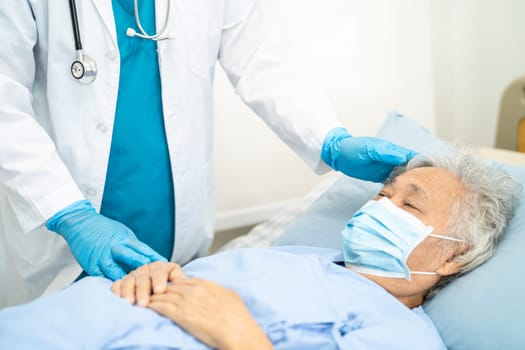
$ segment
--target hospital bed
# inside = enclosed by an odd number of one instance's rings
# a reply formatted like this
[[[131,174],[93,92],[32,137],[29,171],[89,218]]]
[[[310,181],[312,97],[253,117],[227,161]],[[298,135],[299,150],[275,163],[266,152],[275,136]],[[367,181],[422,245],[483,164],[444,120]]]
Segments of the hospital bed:
[[[525,191],[523,191],[515,213],[495,256],[482,266],[448,285],[435,297],[423,305],[433,320],[448,348],[461,350],[506,349],[525,349],[525,327],[520,317],[525,314],[525,271],[523,263],[525,256]],[[338,174],[332,174],[329,178],[314,188],[305,196],[292,202],[289,206],[268,220],[256,226],[247,234],[237,238],[222,247],[220,251],[244,247],[261,247],[287,245],[308,245],[340,249],[342,241],[339,233],[355,211],[378,191],[381,185],[352,179]],[[396,113],[391,113],[380,130],[377,136],[425,154],[433,154],[442,146],[443,142],[412,120]],[[469,148],[469,151],[488,161],[502,167],[525,186],[525,153],[481,147]]]

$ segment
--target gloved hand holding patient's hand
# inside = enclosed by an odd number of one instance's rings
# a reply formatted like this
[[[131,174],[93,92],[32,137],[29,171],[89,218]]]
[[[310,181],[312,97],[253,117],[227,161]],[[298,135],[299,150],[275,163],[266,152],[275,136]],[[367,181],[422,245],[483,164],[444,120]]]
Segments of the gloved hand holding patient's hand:
[[[334,128],[329,132],[324,140],[321,157],[324,162],[335,170],[340,171],[347,175],[358,179],[376,182],[383,182],[388,176],[394,167],[405,164],[417,154],[410,150],[378,138],[370,137],[353,137],[343,128]]]
[[[166,260],[147,245],[139,241],[135,235],[129,228],[122,224],[98,214],[86,199],[75,203],[60,211],[47,221],[46,227],[50,230],[62,235],[66,240],[73,254],[85,272],[92,276],[104,276],[113,280],[120,279],[126,275],[126,269],[131,270],[152,262]]]
[[[185,279],[185,274],[178,264],[171,262],[162,262],[158,261],[150,264],[144,265],[128,274],[122,279],[115,282],[112,286],[112,291],[119,296],[128,300],[132,305],[136,303],[141,306],[148,306],[151,295],[156,294],[165,293],[168,286],[168,282],[173,282],[178,279]]]

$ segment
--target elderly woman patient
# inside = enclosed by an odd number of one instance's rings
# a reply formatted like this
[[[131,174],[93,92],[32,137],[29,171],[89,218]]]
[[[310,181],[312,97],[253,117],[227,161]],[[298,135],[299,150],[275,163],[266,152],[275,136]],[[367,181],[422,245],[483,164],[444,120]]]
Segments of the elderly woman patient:
[[[342,232],[344,244],[341,251],[308,247],[287,247],[268,249],[240,249],[196,260],[181,268],[173,263],[155,263],[136,270],[115,283],[99,278],[86,278],[61,291],[38,299],[28,304],[0,311],[0,348],[94,348],[115,349],[141,348],[164,349],[337,349],[445,349],[438,334],[420,304],[452,279],[480,265],[492,255],[501,235],[511,216],[520,186],[500,170],[488,167],[466,154],[455,152],[432,159],[414,159],[405,167],[396,169],[378,195],[366,204],[351,218]]]

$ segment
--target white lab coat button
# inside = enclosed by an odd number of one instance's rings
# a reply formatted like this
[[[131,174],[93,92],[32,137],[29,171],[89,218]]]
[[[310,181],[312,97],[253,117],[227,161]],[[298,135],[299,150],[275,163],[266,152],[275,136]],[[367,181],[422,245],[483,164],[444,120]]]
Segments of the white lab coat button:
[[[87,192],[87,195],[92,197],[96,195],[97,193],[98,192],[94,189],[92,188],[88,188],[90,189],[87,189],[86,194]]]
[[[97,124],[97,129],[102,133],[106,133],[108,131],[108,127],[106,123],[102,122],[101,122]]]
[[[106,53],[106,57],[111,61],[112,61],[116,60],[117,56],[116,52],[114,51],[109,51]]]

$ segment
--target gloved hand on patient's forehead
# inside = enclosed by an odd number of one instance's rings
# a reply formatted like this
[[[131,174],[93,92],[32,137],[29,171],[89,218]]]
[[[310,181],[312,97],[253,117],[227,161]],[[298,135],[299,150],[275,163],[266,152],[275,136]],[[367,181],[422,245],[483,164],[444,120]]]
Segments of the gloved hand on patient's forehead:
[[[92,276],[102,276],[114,280],[124,277],[126,273],[148,263],[167,260],[145,244],[139,241],[133,232],[126,226],[97,213],[87,199],[75,203],[62,210],[47,221],[46,227],[50,230],[62,235],[66,240],[73,254],[86,273]]]
[[[334,128],[326,135],[323,145],[321,156],[322,160],[336,171],[340,171],[347,175],[358,179],[376,182],[383,182],[395,167],[406,163],[416,155],[416,152],[410,150],[381,139],[372,137],[353,137],[343,128]]]

